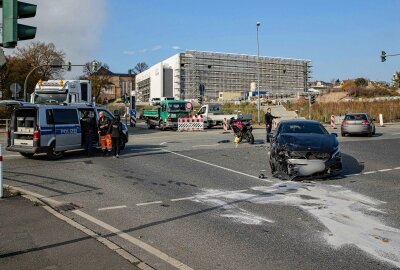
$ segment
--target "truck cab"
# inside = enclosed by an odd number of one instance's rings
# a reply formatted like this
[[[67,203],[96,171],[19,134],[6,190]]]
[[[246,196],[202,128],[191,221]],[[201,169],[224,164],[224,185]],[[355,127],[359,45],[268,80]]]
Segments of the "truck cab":
[[[92,95],[91,82],[88,80],[54,80],[42,81],[40,80],[36,85],[34,91],[31,96],[31,103],[36,104],[60,104],[83,103],[90,103],[93,101],[91,99]]]
[[[189,117],[189,112],[186,107],[187,102],[182,100],[163,100],[157,108],[152,110],[143,110],[143,116],[145,119],[149,129],[154,129],[157,125],[162,131],[169,128],[176,129],[178,126],[178,117]]]

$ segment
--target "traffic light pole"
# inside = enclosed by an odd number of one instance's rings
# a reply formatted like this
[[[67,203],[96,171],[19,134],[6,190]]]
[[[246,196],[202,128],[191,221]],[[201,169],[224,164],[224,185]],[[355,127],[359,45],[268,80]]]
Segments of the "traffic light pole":
[[[309,114],[308,119],[311,120],[311,104],[312,106],[311,101],[311,95],[310,93],[308,97],[309,103]]]

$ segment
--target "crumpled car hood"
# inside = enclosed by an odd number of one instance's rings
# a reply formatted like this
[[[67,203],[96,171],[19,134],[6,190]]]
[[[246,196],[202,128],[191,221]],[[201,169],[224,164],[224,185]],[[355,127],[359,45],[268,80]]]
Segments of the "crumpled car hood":
[[[327,134],[313,134],[299,133],[293,134],[285,133],[279,135],[277,139],[278,144],[281,146],[285,145],[287,150],[292,151],[307,151],[326,152],[330,153],[338,146],[338,142],[335,136]]]

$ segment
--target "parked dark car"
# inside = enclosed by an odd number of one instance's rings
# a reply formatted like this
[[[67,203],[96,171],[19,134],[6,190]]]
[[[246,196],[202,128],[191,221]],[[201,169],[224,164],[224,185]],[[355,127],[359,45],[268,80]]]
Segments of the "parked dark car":
[[[336,134],[330,134],[319,122],[310,120],[286,120],[279,123],[276,130],[272,137],[269,159],[272,172],[276,177],[287,177],[294,180],[297,177],[309,177],[332,176],[337,175],[341,172],[342,166],[341,154]]]
[[[362,135],[364,134],[370,136],[375,135],[375,130],[374,119],[371,118],[368,114],[364,113],[350,113],[345,115],[344,119],[341,125],[341,134],[344,138],[347,134],[351,135],[355,134],[356,135]]]

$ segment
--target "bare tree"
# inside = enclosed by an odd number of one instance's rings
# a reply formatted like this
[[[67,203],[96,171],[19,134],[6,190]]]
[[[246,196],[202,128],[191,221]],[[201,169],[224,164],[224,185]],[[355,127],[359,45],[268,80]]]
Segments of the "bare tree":
[[[23,86],[27,74],[35,67],[42,65],[51,64],[55,59],[61,62],[64,62],[65,53],[57,49],[52,43],[47,44],[42,42],[33,42],[26,46],[17,48],[15,55],[7,57],[7,61],[0,71],[0,87],[3,93],[3,97],[10,98],[9,87],[12,83],[16,82]],[[39,79],[46,80],[61,77],[63,70],[59,69],[53,69],[48,66],[45,66],[34,71],[31,75],[27,86],[28,94],[32,92],[36,84]]]
[[[135,75],[136,75],[148,69],[149,68],[148,65],[144,62],[140,62],[136,64],[132,71],[132,74]]]
[[[15,57],[26,62],[27,65],[31,68],[42,65],[50,65],[53,61],[57,61],[61,63],[64,63],[65,54],[62,50],[57,50],[53,43],[33,42],[28,45],[24,47],[18,48],[16,52]],[[40,74],[42,80],[47,80],[62,77],[64,70],[60,69],[54,69],[49,66],[45,66],[38,69],[37,73]]]
[[[111,83],[111,78],[113,74],[109,69],[109,66],[105,63],[101,63],[103,62],[96,61],[98,64],[98,70],[95,72],[91,72],[91,63],[93,62],[87,62],[83,68],[83,71],[84,75],[80,77],[82,78],[80,79],[87,79],[91,81],[92,87],[92,93],[93,97],[95,97],[96,102],[100,102],[100,96],[102,92],[103,91],[109,86],[113,83]]]

